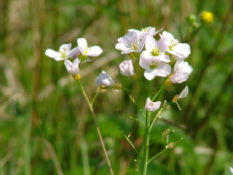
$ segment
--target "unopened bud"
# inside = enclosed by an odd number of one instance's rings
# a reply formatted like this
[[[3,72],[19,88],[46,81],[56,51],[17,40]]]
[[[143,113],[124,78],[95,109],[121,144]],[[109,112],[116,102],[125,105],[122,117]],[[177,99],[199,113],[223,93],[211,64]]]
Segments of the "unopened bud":
[[[77,75],[72,75],[75,80],[80,80],[81,76],[80,78],[80,74],[75,74]]]

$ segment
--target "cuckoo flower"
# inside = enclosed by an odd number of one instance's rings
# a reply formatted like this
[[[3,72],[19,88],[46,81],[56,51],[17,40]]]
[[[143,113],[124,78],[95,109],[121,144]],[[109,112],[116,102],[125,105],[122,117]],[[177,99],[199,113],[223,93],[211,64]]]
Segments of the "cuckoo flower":
[[[149,99],[151,98],[147,98],[145,106],[145,109],[148,111],[153,112],[159,109],[161,104],[161,102],[160,101],[156,102],[153,102]]]
[[[139,63],[142,68],[145,69],[144,75],[147,80],[151,80],[155,78],[156,76],[165,77],[169,75],[171,71],[171,67],[166,63],[170,62],[170,58],[165,53],[167,49],[167,47],[166,43],[163,42],[166,40],[161,39],[157,42],[153,37],[148,37],[145,47],[146,47],[146,50],[142,52],[141,56],[140,54],[140,59]]]
[[[172,83],[181,83],[187,80],[189,76],[192,72],[193,71],[192,67],[188,64],[188,62],[181,61],[177,61],[174,68],[174,71],[168,79],[167,81],[171,82]]]
[[[77,40],[79,51],[80,49],[81,55],[80,53],[79,57],[81,61],[86,61],[89,55],[90,56],[95,57],[100,55],[103,51],[102,50],[99,46],[95,46],[89,47],[88,46],[87,42],[85,38],[78,38]]]
[[[61,61],[72,57],[75,57],[78,53],[79,52],[78,47],[75,47],[75,48],[71,50],[71,46],[73,45],[69,44],[64,44],[62,45],[61,45],[58,52],[51,49],[47,49],[45,53],[46,56],[47,54],[47,56],[52,58],[57,61]]]
[[[64,63],[66,68],[69,73],[73,75],[77,75],[79,72],[79,65],[81,61],[77,58],[76,58],[73,63],[69,60],[65,60],[65,62]]]
[[[115,86],[115,83],[109,75],[104,71],[102,71],[99,76],[98,76],[96,80],[96,84],[100,86],[111,87]]]
[[[144,46],[145,40],[145,38],[142,38],[138,32],[134,30],[133,31],[129,31],[127,34],[120,38],[118,40],[119,43],[116,44],[115,48],[122,51],[121,54],[128,54],[134,52],[140,53],[142,50]]]
[[[180,60],[182,60],[188,57],[191,52],[190,47],[188,44],[184,43],[179,43],[179,41],[175,39],[173,35],[172,34],[165,31],[160,35],[161,39],[165,39],[167,43],[168,47],[168,52],[172,55],[173,55],[175,59]]]
[[[134,29],[129,29],[130,32],[137,32],[139,36],[143,37],[144,38],[148,36],[152,36],[152,37],[161,31],[162,29],[158,31],[157,32],[155,27],[145,27],[147,28],[143,28],[141,31]]]
[[[125,76],[130,77],[132,77],[135,73],[134,74],[134,69],[133,65],[132,60],[126,60],[122,62],[121,62],[119,66],[120,70],[120,73]]]

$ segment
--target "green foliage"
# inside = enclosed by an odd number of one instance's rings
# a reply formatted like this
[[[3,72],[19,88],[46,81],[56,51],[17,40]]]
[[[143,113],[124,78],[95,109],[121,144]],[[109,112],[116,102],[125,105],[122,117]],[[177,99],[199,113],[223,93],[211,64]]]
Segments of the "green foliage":
[[[71,43],[75,46],[77,37],[85,37],[91,44],[100,45],[105,52],[98,59],[94,59],[92,63],[81,65],[81,77],[89,96],[93,97],[96,90],[95,80],[100,70],[105,69],[128,89],[141,95],[135,97],[133,93],[107,91],[99,94],[95,102],[94,107],[97,114],[97,119],[106,144],[115,174],[135,174],[135,160],[138,156],[125,140],[121,130],[127,135],[139,151],[144,131],[139,123],[123,114],[134,117],[144,123],[144,119],[139,110],[128,96],[132,95],[139,107],[143,109],[146,96],[143,89],[139,89],[137,84],[144,81],[144,77],[140,77],[139,82],[120,76],[118,68],[119,63],[126,58],[115,51],[115,45],[119,37],[124,35],[129,28],[135,28],[140,29],[147,26],[153,26],[157,29],[163,28],[174,33],[183,42],[189,34],[191,25],[185,21],[187,15],[194,14],[196,21],[200,20],[200,13],[205,10],[214,13],[214,22],[201,28],[189,42],[192,52],[188,59],[194,70],[187,82],[190,91],[187,98],[180,102],[181,112],[173,104],[166,108],[152,129],[151,157],[164,149],[167,143],[161,140],[162,132],[167,129],[176,131],[169,136],[169,142],[175,142],[183,138],[174,148],[168,150],[152,161],[148,168],[148,175],[230,175],[229,166],[233,167],[233,116],[233,83],[233,56],[232,31],[233,27],[232,8],[232,0],[180,1],[105,0],[101,1],[96,0],[36,1],[31,0],[19,2],[12,0],[5,0],[0,5],[0,74],[0,175],[51,175],[61,175],[59,166],[65,175],[83,175],[83,158],[85,154],[80,147],[82,138],[86,140],[90,170],[91,174],[101,175],[109,173],[89,111],[77,85],[73,81],[66,71],[63,63],[56,63],[44,55],[45,49],[50,48],[57,50],[62,43]],[[164,99],[172,99],[174,95],[179,93],[184,85],[175,85],[171,87],[166,87],[163,93]],[[153,83],[153,88],[158,88],[159,79]],[[29,167],[30,171],[25,170]]]

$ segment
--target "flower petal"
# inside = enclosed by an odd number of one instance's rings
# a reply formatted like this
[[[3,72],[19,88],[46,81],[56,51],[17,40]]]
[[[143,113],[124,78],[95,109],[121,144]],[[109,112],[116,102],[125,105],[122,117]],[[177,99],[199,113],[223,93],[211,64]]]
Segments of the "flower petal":
[[[79,38],[77,39],[78,47],[79,49],[82,54],[84,54],[84,52],[87,46],[88,46],[87,42],[85,38]]]
[[[171,70],[171,69],[170,65],[163,63],[158,63],[158,67],[156,68],[157,70],[157,76],[164,77],[168,76],[170,74]]]
[[[99,76],[98,76],[96,80],[96,84],[100,86],[103,85],[107,87],[111,87],[115,85],[115,83],[109,75],[104,71],[102,71]]]
[[[148,69],[144,71],[144,77],[148,80],[150,81],[155,78],[158,72],[157,73],[157,69]]]
[[[64,58],[61,58],[61,54],[58,52],[51,49],[47,49],[45,53],[45,55],[46,55],[51,58],[56,59],[54,60],[59,61],[64,60]]]
[[[74,57],[72,58],[77,58],[77,57],[80,53],[79,49],[77,48],[79,47],[77,47],[73,48],[70,52],[69,50],[68,56],[69,58]]]
[[[188,86],[185,86],[185,87],[179,95],[179,99],[181,99],[187,97],[188,91]]]
[[[160,101],[156,102],[153,102],[149,99],[151,98],[147,98],[145,106],[145,109],[148,111],[153,112],[159,109],[161,104],[161,102]]]
[[[79,73],[79,63],[82,62],[78,59],[75,59],[73,63],[71,61],[67,60],[66,59],[64,63],[66,68],[69,73],[75,75]]]
[[[60,46],[59,51],[64,53],[68,53],[70,50],[72,46],[72,44],[64,44]]]
[[[92,46],[94,47],[89,47],[88,57],[89,56],[94,56],[95,57],[100,55],[103,51],[99,46]]]

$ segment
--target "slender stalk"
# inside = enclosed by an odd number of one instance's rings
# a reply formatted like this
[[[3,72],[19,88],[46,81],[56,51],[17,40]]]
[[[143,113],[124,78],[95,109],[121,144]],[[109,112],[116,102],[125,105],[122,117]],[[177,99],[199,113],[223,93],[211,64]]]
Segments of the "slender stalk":
[[[145,130],[144,149],[143,153],[142,168],[142,173],[140,174],[145,175],[147,174],[148,156],[149,152],[150,138],[150,118],[151,112],[147,111],[146,112],[146,119],[145,126]],[[151,98],[151,83],[150,81],[149,88],[150,91],[149,98]]]
[[[111,163],[108,156],[105,146],[100,130],[97,122],[96,116],[94,112],[93,107],[88,98],[79,79],[77,81],[83,95],[88,105],[90,112],[91,110],[92,117],[93,117],[96,128],[101,144],[102,148],[104,152],[105,158],[107,162],[108,166],[110,170],[111,175],[114,175],[113,169],[112,168]]]
[[[149,163],[159,156],[160,155],[165,152],[168,148],[165,148],[165,149],[161,151],[151,158],[148,162]]]
[[[143,156],[142,167],[142,175],[146,175],[147,171],[148,160],[149,146],[150,142],[149,144],[150,135],[149,131],[150,127],[150,112],[148,111],[146,111],[146,122],[145,133],[144,148]]]

